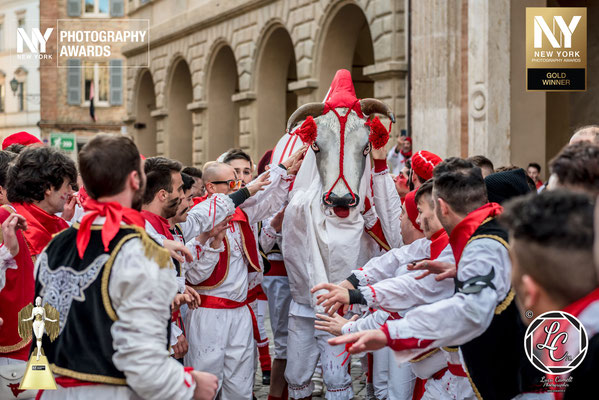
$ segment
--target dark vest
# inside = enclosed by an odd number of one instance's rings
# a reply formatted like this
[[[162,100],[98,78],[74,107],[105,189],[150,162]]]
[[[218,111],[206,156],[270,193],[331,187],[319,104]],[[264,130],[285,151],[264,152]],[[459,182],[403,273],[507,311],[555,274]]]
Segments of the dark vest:
[[[535,369],[526,357],[524,349],[525,328],[513,298],[515,293],[511,290],[504,300],[496,307],[494,316],[490,325],[484,333],[467,343],[460,346],[468,374],[477,397],[486,400],[499,400],[510,399],[523,392],[533,391],[535,386],[542,379],[543,373]],[[494,219],[481,225],[473,234],[469,242],[483,238],[487,238],[495,240],[507,247],[508,234]]]
[[[107,253],[102,243],[100,229],[92,229],[89,244],[81,260],[78,255],[76,245],[77,228],[71,227],[55,236],[40,256],[35,291],[41,297],[60,312],[60,333],[54,342],[50,342],[48,336],[44,334],[42,347],[54,373],[86,381],[120,385],[126,385],[125,375],[114,366],[111,358],[115,352],[112,344],[111,327],[117,318],[108,293],[108,285],[114,260],[122,245],[133,238],[141,238],[142,233],[124,226],[111,241]],[[165,323],[165,332],[168,346],[170,324],[168,319]],[[32,352],[35,347],[35,340],[32,345]],[[151,240],[148,236],[142,240]]]

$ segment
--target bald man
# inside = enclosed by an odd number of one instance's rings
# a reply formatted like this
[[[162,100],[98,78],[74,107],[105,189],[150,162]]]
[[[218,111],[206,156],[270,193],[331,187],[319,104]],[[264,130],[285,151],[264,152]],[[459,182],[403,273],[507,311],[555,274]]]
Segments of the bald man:
[[[572,136],[569,143],[570,145],[579,142],[590,142],[595,144],[599,144],[599,125],[588,125],[578,128]]]
[[[215,194],[230,194],[237,190],[248,195],[260,191],[235,209],[230,227],[226,231],[224,243],[218,248],[203,250],[217,253],[218,257],[214,262],[196,266],[188,271],[186,277],[188,281],[201,296],[201,307],[187,313],[185,324],[188,329],[189,350],[185,358],[185,365],[195,366],[201,371],[211,371],[219,378],[219,388],[223,399],[252,399],[254,371],[254,356],[253,313],[249,307],[248,298],[249,272],[261,271],[260,258],[257,250],[256,235],[253,226],[258,222],[272,215],[280,209],[287,197],[293,175],[299,168],[298,157],[292,157],[282,165],[272,165],[269,171],[263,174],[240,190],[241,182],[232,166],[218,162],[211,163],[204,168],[203,177],[208,199],[196,206],[213,201],[211,196]],[[205,247],[212,243],[210,238]],[[216,208],[218,200],[214,200]]]

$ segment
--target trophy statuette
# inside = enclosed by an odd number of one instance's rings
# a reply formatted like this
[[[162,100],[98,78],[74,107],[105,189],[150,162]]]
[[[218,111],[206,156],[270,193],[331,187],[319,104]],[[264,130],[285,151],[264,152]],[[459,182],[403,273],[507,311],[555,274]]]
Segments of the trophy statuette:
[[[20,384],[19,389],[43,389],[48,390],[57,389],[56,384],[47,359],[42,350],[42,338],[45,331],[52,342],[59,335],[59,312],[49,304],[42,305],[42,299],[38,296],[35,300],[35,306],[30,303],[19,311],[18,318],[19,321],[18,328],[19,335],[24,339],[29,339],[32,335],[32,329],[36,339],[36,351],[32,353],[27,364],[24,376]]]

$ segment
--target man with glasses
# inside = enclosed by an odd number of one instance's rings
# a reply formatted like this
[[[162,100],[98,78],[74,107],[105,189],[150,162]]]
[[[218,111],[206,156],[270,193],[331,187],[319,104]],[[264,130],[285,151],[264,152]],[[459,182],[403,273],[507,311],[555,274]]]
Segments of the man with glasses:
[[[196,266],[187,273],[187,278],[201,296],[200,308],[190,311],[186,317],[189,350],[185,358],[185,364],[217,375],[222,398],[252,398],[254,373],[253,312],[248,305],[249,272],[260,272],[261,268],[253,225],[275,213],[287,198],[289,186],[301,164],[303,149],[283,164],[275,166],[242,189],[248,197],[266,185],[262,191],[236,208],[222,245],[215,251],[219,253],[218,261],[210,265]],[[218,193],[227,195],[234,192],[239,182],[233,167],[224,163],[214,162],[205,166],[203,177],[207,193],[207,202],[214,203],[214,208],[222,205],[220,198],[211,196]],[[209,239],[204,247],[209,247],[214,239]]]

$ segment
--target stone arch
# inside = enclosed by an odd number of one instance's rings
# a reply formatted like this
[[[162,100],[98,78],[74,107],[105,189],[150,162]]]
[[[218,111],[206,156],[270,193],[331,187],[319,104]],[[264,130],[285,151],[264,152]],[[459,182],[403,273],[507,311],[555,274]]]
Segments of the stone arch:
[[[151,116],[151,112],[156,109],[156,102],[153,77],[149,69],[144,69],[137,76],[135,96],[134,102],[135,109],[134,136],[134,140],[139,150],[144,156],[149,157],[157,155],[156,121]]]
[[[273,147],[284,133],[287,119],[297,107],[297,95],[288,89],[288,83],[297,80],[296,62],[293,43],[290,34],[283,25],[277,22],[270,25],[263,36],[258,49],[254,73],[254,85],[256,93],[256,105],[257,109],[255,150],[258,157]]]
[[[193,100],[193,89],[190,69],[186,61],[181,57],[177,57],[171,65],[169,78],[167,88],[166,105],[167,109],[167,129],[164,135],[164,139],[166,151],[168,157],[179,161],[185,165],[192,165],[193,159],[193,130],[192,113],[187,107]]]
[[[363,67],[374,64],[374,48],[368,20],[362,8],[353,2],[342,2],[331,8],[324,19],[315,48],[316,53],[315,75],[320,83],[317,93],[317,99],[323,99],[327,91],[336,71],[341,68],[348,69],[352,74],[357,98],[374,97],[374,81],[363,74]],[[353,29],[348,29],[349,25]]]
[[[207,155],[206,160],[214,160],[230,148],[239,146],[239,114],[238,105],[232,100],[232,96],[239,91],[239,84],[236,61],[232,48],[224,42],[220,42],[214,49],[207,70],[205,83],[207,104],[207,125],[204,136],[205,151]]]

